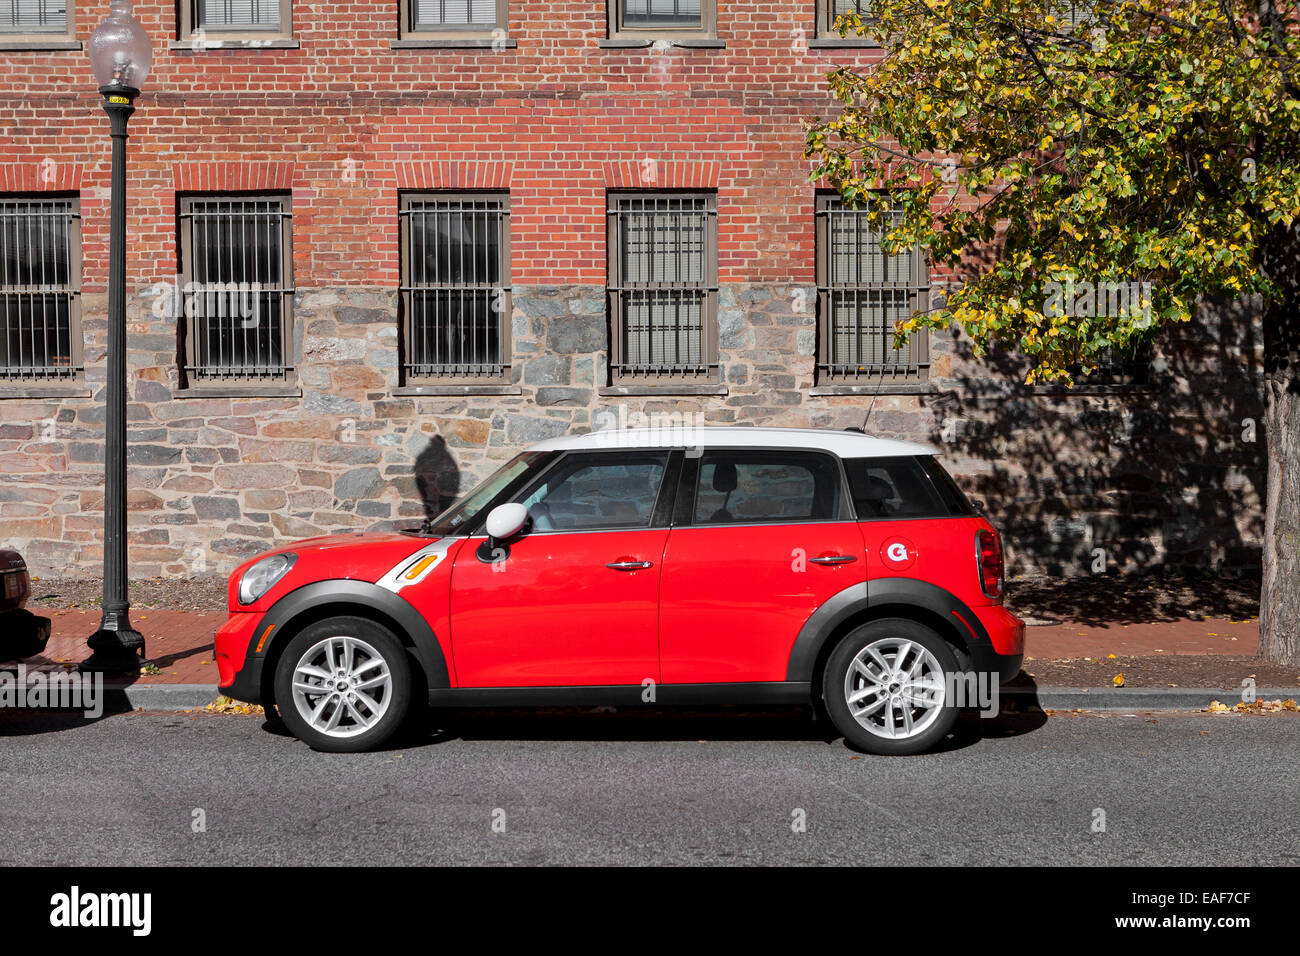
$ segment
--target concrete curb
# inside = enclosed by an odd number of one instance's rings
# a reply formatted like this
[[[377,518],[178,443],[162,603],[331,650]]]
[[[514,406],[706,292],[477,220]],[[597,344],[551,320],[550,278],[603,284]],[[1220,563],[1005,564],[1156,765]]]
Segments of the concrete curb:
[[[1242,687],[1221,689],[1205,688],[1125,688],[1014,687],[1001,689],[1003,700],[1013,700],[1017,709],[1022,711],[1033,705],[1045,710],[1070,710],[1077,709],[1101,711],[1161,710],[1165,711],[1204,710],[1214,699],[1231,706],[1241,702]],[[172,711],[202,708],[220,695],[215,685],[186,684],[138,684],[105,686],[106,709]],[[1255,692],[1256,699],[1300,699],[1300,688],[1258,688]]]
[[[1076,709],[1114,711],[1155,710],[1205,710],[1214,699],[1230,706],[1242,702],[1242,687],[1228,689],[1200,688],[1129,688],[1109,687],[1087,688],[1049,687],[1030,688],[1022,687],[1002,688],[1001,698],[1015,700],[1017,708],[1023,710],[1032,705],[1045,710],[1071,710]],[[1300,688],[1257,688],[1254,695],[1256,700],[1293,699],[1300,700]]]
[[[212,702],[219,694],[216,685],[187,684],[139,683],[127,685],[106,684],[104,688],[105,700],[105,710],[110,712],[141,709],[157,711],[177,711],[201,708]]]

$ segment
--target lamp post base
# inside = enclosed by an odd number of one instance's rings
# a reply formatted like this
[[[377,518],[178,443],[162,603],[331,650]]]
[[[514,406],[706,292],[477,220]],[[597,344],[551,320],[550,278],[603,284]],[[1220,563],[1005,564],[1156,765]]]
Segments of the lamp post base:
[[[122,628],[106,628],[102,626],[86,641],[93,654],[77,666],[80,671],[120,674],[138,674],[141,666],[147,661],[143,655],[145,643],[144,636],[128,624]]]

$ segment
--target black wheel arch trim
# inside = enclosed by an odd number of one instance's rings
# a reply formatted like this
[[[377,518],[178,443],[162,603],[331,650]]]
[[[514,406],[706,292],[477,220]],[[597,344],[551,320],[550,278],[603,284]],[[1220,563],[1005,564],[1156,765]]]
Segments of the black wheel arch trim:
[[[347,579],[330,579],[307,584],[290,592],[275,602],[263,617],[250,640],[243,666],[231,684],[218,689],[229,696],[254,703],[264,703],[264,667],[273,650],[279,647],[285,634],[294,632],[293,623],[305,613],[317,611],[322,605],[347,604],[376,612],[394,621],[403,631],[396,636],[406,645],[421,667],[429,689],[450,687],[449,671],[441,648],[433,631],[420,613],[399,595],[371,582]],[[257,644],[264,641],[260,653]]]
[[[882,578],[852,585],[834,595],[820,606],[805,622],[791,649],[786,677],[787,681],[814,682],[816,664],[826,643],[844,622],[860,612],[877,607],[900,604],[919,608],[948,620],[955,618],[953,631],[961,635],[966,650],[974,652],[987,646],[992,651],[989,635],[977,616],[965,603],[946,590],[928,582],[909,578]],[[986,655],[972,652],[972,657],[983,660]]]

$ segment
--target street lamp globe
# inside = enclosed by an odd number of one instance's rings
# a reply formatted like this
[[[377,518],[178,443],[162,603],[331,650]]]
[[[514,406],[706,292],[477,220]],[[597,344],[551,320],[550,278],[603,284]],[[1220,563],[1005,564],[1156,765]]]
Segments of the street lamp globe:
[[[93,72],[101,87],[124,87],[137,91],[141,89],[151,67],[152,57],[151,45],[148,36],[133,15],[130,0],[112,0],[109,14],[100,22],[91,35],[88,50]]]

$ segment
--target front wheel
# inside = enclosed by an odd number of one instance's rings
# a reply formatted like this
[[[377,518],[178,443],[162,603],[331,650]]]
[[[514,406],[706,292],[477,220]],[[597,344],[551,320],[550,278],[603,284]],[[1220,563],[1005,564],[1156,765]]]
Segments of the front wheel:
[[[924,752],[946,736],[958,715],[952,678],[960,669],[952,648],[937,633],[911,620],[892,618],[869,622],[846,635],[831,653],[823,675],[822,696],[828,715],[849,743],[869,753],[885,755],[908,755]]]
[[[292,638],[280,659],[275,676],[276,702],[284,723],[293,734],[317,751],[352,753],[373,749],[383,743],[401,726],[410,704],[411,674],[406,648],[386,627],[360,617],[334,617],[318,622]]]

